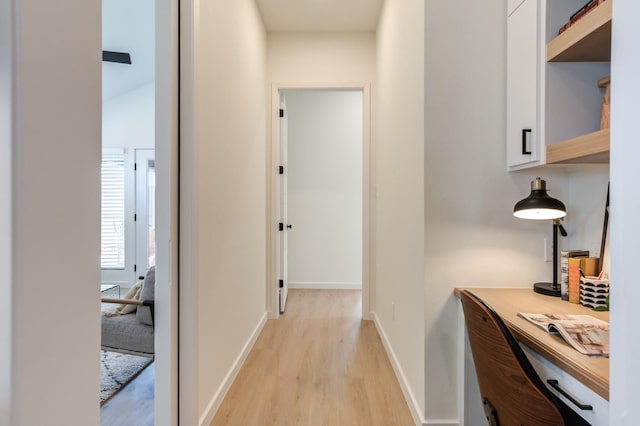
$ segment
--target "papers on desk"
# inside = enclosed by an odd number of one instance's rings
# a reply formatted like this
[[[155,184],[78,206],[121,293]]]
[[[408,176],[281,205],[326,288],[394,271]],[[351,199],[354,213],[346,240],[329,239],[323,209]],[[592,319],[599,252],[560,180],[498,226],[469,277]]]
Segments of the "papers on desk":
[[[559,335],[572,347],[585,355],[607,357],[609,356],[609,323],[587,315],[525,313],[520,312],[517,314],[551,334]]]

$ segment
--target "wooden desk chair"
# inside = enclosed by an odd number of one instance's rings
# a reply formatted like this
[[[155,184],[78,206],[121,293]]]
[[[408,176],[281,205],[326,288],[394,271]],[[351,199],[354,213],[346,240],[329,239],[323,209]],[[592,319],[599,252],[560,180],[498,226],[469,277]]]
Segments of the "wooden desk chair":
[[[518,425],[534,426],[575,425],[587,425],[585,421],[560,401],[546,387],[532,366],[518,343],[502,320],[493,309],[468,290],[461,292],[461,300],[481,394],[484,410],[490,425],[501,425],[505,426]]]

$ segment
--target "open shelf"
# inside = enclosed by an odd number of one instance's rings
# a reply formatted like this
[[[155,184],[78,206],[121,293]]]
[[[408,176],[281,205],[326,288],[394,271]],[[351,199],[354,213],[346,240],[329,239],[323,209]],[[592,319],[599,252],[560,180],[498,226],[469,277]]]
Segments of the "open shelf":
[[[609,163],[610,133],[610,129],[604,129],[589,134],[550,145],[546,146],[546,163],[550,164]]]
[[[606,0],[570,27],[547,44],[547,62],[577,62],[610,61],[611,49],[612,0]]]

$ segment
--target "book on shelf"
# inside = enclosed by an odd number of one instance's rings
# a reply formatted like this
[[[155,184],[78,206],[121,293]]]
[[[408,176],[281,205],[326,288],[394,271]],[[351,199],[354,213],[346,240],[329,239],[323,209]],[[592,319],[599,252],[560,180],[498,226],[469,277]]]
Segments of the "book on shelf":
[[[598,319],[589,315],[559,314],[525,313],[519,311],[518,315],[551,334],[558,335],[562,337],[568,344],[581,353],[587,355],[592,356],[609,357],[609,323]]]
[[[573,294],[573,303],[579,303],[580,265],[580,261],[572,262],[572,269],[569,264],[569,258],[588,258],[589,254],[589,250],[570,250],[566,251],[561,251],[561,260],[560,264],[561,268],[560,278],[561,296],[561,300],[570,301],[570,295]],[[570,281],[574,285],[570,287]]]
[[[590,0],[570,17],[568,22],[566,23],[559,29],[558,34],[561,34],[578,21],[606,0]]]
[[[581,259],[577,257],[572,257],[568,259],[568,283],[569,303],[579,303],[579,295],[580,271],[580,267]]]
[[[580,303],[580,285],[581,277],[588,275],[593,276],[597,267],[597,258],[581,257],[569,257],[568,274],[568,280],[569,302],[574,303]]]

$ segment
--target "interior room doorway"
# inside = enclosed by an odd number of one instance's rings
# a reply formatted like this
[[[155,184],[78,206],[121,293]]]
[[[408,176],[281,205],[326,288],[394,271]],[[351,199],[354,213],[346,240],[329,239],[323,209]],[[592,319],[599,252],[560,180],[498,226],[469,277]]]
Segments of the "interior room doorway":
[[[274,85],[272,92],[272,160],[274,173],[271,177],[272,199],[271,265],[273,274],[268,290],[271,317],[277,317],[285,308],[287,287],[300,288],[353,289],[362,287],[362,316],[369,319],[370,293],[370,189],[370,129],[369,85],[361,86],[319,86],[283,87]],[[356,123],[346,130],[350,138],[360,139],[354,144],[341,139],[339,133],[330,134],[355,105]],[[322,114],[322,108],[335,102],[330,108],[340,108],[340,100],[347,109]],[[334,122],[320,122],[323,115]],[[305,128],[311,129],[306,135]]]
[[[125,0],[102,0],[103,50],[119,55],[103,54],[103,59],[126,57],[129,61],[103,61],[103,147],[115,147],[124,152],[124,167],[126,191],[125,222],[132,224],[122,226],[130,242],[126,250],[127,285],[133,285],[151,266],[156,265],[155,292],[154,332],[153,339],[154,355],[152,368],[148,368],[151,386],[153,404],[145,408],[150,414],[143,416],[157,426],[174,425],[178,423],[178,265],[178,188],[179,184],[178,163],[178,114],[179,92],[178,69],[178,0],[143,0],[132,3]]]

